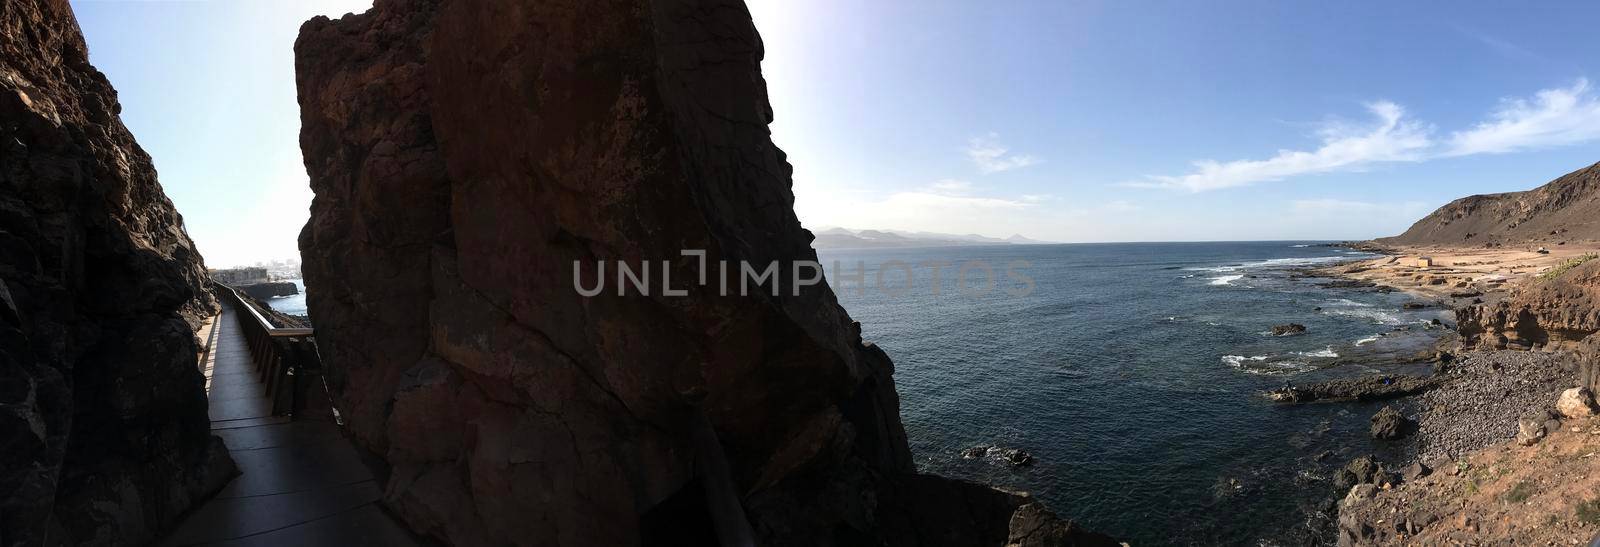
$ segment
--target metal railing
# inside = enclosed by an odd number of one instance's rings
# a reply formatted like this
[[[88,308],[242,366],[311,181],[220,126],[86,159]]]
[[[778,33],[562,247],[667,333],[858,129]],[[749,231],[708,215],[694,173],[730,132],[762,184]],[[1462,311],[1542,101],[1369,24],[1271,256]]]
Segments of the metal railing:
[[[322,413],[331,414],[331,406],[323,386],[321,361],[315,344],[314,328],[278,328],[247,298],[229,286],[217,282],[217,293],[235,309],[259,380],[265,385],[267,397],[272,401],[273,415],[302,417]]]

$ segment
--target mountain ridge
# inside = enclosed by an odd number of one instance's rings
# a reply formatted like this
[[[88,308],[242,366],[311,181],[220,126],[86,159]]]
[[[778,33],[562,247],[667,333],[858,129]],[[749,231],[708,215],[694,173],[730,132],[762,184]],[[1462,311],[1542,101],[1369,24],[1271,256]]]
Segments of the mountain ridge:
[[[1467,196],[1453,201],[1424,217],[1401,235],[1373,240],[1379,245],[1430,245],[1484,247],[1524,244],[1561,245],[1568,242],[1600,240],[1600,162],[1576,170],[1536,188],[1524,191]]]

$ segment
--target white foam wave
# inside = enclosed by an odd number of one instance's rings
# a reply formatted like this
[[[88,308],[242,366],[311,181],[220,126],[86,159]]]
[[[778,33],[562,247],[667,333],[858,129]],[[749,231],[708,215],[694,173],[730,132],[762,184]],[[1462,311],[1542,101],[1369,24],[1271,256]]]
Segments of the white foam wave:
[[[1362,318],[1379,325],[1396,326],[1408,323],[1392,312],[1370,308],[1356,308],[1352,309],[1342,308],[1326,309],[1322,312],[1326,314]]]
[[[1202,267],[1184,268],[1191,271],[1221,272],[1233,272],[1245,270],[1268,268],[1281,268],[1329,263],[1350,260],[1348,256],[1326,256],[1318,257],[1279,258],[1246,263],[1209,267]]]
[[[1307,352],[1294,352],[1295,355],[1311,358],[1336,358],[1340,355],[1329,346],[1322,350]]]
[[[1221,361],[1231,367],[1250,374],[1267,375],[1289,374],[1308,371],[1315,369],[1309,363],[1299,360],[1292,360],[1270,361],[1271,356],[1252,356],[1226,355],[1221,357]]]
[[[1296,244],[1298,245],[1293,245],[1290,247],[1295,248],[1307,248],[1311,246],[1312,245],[1306,244]]]
[[[1255,356],[1225,355],[1220,358],[1226,364],[1233,367],[1240,367],[1247,361],[1254,361],[1258,362],[1267,360],[1269,356]]]
[[[1244,275],[1240,274],[1238,275],[1230,275],[1211,278],[1210,285],[1221,286],[1230,285],[1235,281],[1244,278]]]
[[[1355,341],[1354,345],[1360,346],[1373,343],[1379,340],[1381,336],[1372,336],[1364,338]]]
[[[1373,307],[1372,304],[1363,303],[1347,299],[1341,299],[1328,300],[1327,305],[1336,306],[1343,306],[1365,308]]]

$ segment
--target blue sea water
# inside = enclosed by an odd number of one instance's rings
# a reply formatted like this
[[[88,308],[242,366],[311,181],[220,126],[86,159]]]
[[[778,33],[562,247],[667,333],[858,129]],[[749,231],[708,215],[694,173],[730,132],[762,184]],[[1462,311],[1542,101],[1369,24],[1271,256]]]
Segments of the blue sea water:
[[[296,295],[272,298],[267,300],[267,304],[276,311],[292,315],[307,316],[306,293],[305,286],[302,279],[291,279],[296,285],[298,290]]]
[[[824,251],[820,255],[830,283],[865,335],[893,357],[905,426],[920,470],[1031,491],[1060,515],[1141,545],[1302,544],[1332,540],[1326,511],[1338,497],[1327,478],[1355,456],[1399,450],[1367,438],[1368,421],[1379,405],[1344,403],[1285,406],[1266,401],[1259,392],[1294,382],[1380,371],[1413,372],[1424,366],[1412,361],[1442,330],[1428,327],[1440,310],[1403,311],[1406,294],[1319,287],[1330,280],[1293,276],[1294,267],[1330,264],[1372,256],[1308,242],[1042,245]],[[963,459],[962,449],[982,444],[1026,450],[1037,459],[1032,466],[1014,467],[992,458]],[[958,264],[986,262],[998,278],[997,288],[979,296],[985,269],[969,265],[966,292],[959,290]],[[1303,336],[1273,337],[1270,327],[1293,322],[1310,328]],[[1020,295],[1026,285],[1006,276],[1007,265],[1034,281],[1032,294]],[[879,270],[890,290],[875,289]]]

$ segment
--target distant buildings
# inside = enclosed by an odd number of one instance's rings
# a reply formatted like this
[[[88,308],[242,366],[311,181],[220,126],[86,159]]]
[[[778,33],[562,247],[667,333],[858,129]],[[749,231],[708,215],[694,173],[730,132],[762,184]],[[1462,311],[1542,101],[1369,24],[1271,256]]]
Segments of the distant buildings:
[[[246,267],[246,268],[214,269],[209,272],[211,278],[217,282],[228,285],[237,286],[269,282],[267,267]]]

